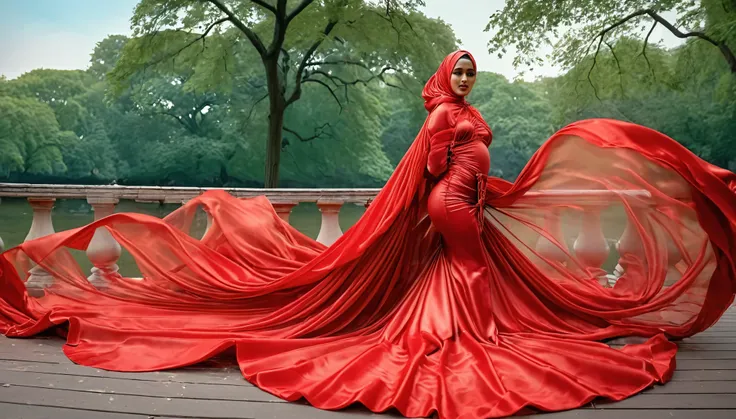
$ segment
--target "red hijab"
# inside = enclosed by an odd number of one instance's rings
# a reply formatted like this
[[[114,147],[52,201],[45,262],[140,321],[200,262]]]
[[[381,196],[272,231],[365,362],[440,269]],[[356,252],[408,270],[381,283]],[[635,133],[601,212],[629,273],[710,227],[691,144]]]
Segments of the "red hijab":
[[[458,50],[446,56],[435,73],[430,78],[423,89],[422,96],[425,101],[425,107],[430,113],[442,103],[454,103],[463,107],[469,111],[472,116],[472,120],[484,126],[492,137],[492,130],[485,121],[479,111],[465,101],[465,98],[456,94],[453,90],[451,84],[452,73],[458,60],[465,56],[469,58],[474,68],[477,72],[477,66],[474,58],[471,53],[465,50]]]
[[[464,97],[457,95],[453,90],[451,84],[452,73],[458,60],[466,54],[473,64],[473,68],[477,70],[477,66],[472,54],[464,50],[458,50],[445,57],[435,74],[430,77],[423,90],[422,95],[425,101],[425,108],[431,113],[436,107],[442,103],[452,102],[461,104],[465,102]]]

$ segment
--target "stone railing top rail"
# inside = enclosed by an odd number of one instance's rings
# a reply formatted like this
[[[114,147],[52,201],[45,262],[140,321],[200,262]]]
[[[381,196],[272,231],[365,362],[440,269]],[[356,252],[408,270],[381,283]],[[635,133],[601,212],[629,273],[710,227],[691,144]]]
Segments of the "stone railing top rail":
[[[381,189],[375,188],[332,188],[318,189],[276,188],[270,189],[250,188],[182,187],[147,186],[95,185],[32,184],[20,183],[0,183],[0,197],[50,197],[62,199],[83,199],[87,198],[132,200],[142,202],[182,203],[210,190],[223,190],[237,197],[251,197],[264,195],[274,203],[325,202],[329,201],[363,203],[375,197]],[[579,203],[582,198],[585,203],[590,204],[609,202],[623,196],[644,199],[651,198],[651,194],[645,190],[553,190],[529,191],[520,200],[520,204],[531,201],[537,204],[564,204],[574,197]]]
[[[197,196],[209,190],[223,190],[237,197],[251,197],[265,195],[273,202],[308,202],[331,201],[363,203],[376,196],[380,189],[329,189],[306,189],[276,188],[272,189],[254,188],[178,187],[103,185],[77,185],[43,184],[0,183],[0,197],[51,197],[63,199],[82,199],[90,197],[123,199],[144,202],[181,203]]]

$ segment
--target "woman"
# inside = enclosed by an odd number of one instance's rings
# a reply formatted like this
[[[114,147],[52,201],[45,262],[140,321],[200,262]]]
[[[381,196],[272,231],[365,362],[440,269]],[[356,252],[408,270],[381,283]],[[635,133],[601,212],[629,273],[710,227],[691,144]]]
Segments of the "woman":
[[[542,146],[513,184],[488,176],[491,132],[479,113],[464,100],[475,82],[475,61],[467,51],[449,54],[422,92],[430,115],[414,143],[362,218],[328,249],[281,221],[264,197],[238,200],[222,192],[206,192],[162,220],[139,214],[115,214],[90,225],[28,242],[0,256],[0,330],[8,336],[29,336],[62,324],[67,335],[66,355],[79,364],[120,371],[150,371],[195,364],[234,346],[242,373],[253,384],[288,401],[304,398],[318,408],[337,409],[358,402],[379,413],[393,407],[410,417],[473,418],[508,416],[528,407],[552,411],[579,407],[598,397],[620,400],[672,377],[676,346],[667,339],[689,336],[711,326],[733,301],[736,278],[736,176],[706,163],[664,135],[643,127],[610,120],[584,120],[564,128]],[[112,276],[104,289],[91,286],[67,249],[85,249],[96,228],[103,226],[131,253],[143,276],[141,282]],[[608,281],[595,239],[599,219],[615,221],[602,225],[609,235],[620,235],[617,282]],[[55,283],[42,298],[27,297],[24,286],[29,259],[54,276]],[[187,236],[195,210],[201,206],[215,219],[212,227],[201,241]],[[641,343],[613,349],[601,340],[632,335],[649,338]]]

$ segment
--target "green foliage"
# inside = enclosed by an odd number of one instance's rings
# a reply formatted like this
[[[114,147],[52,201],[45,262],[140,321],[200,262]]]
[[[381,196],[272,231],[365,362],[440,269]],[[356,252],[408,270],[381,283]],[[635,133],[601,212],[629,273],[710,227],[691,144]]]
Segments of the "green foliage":
[[[189,0],[142,0],[136,10],[134,39],[113,35],[97,43],[86,71],[34,70],[14,80],[0,79],[0,179],[32,182],[99,183],[262,187],[269,129],[268,77],[262,59],[248,39],[231,25],[213,26],[203,42],[200,35],[221,16],[208,3]],[[315,2],[290,23],[278,61],[284,100],[294,91],[297,72],[305,51],[321,40],[303,75],[301,97],[285,109],[281,149],[281,187],[378,187],[383,184],[415,138],[427,115],[419,92],[444,55],[456,46],[455,36],[446,24],[420,15],[414,3],[392,0],[388,16],[385,1],[332,0]],[[570,60],[569,70],[562,76],[530,82],[509,81],[497,74],[481,72],[471,99],[493,128],[492,174],[513,180],[532,154],[559,127],[582,118],[609,117],[639,123],[662,131],[711,162],[736,171],[736,149],[732,146],[736,125],[736,80],[719,50],[695,38],[673,51],[651,44],[644,47],[643,38],[631,28],[606,38],[612,41]],[[602,12],[622,13],[645,2],[592,2],[579,0],[571,5],[587,6],[585,10],[563,9],[543,16],[532,2],[523,2],[508,18],[507,24],[534,17],[550,27],[583,18],[608,22]],[[708,24],[708,33],[733,41],[732,20],[714,1],[692,2],[692,12],[683,18],[694,26]],[[250,2],[226,1],[228,6],[253,26],[253,30],[266,44],[273,35],[273,15]],[[535,48],[534,24],[501,34],[524,40],[527,54]],[[330,19],[340,20],[328,38],[321,35]],[[672,8],[685,2],[668,2]]]
[[[607,48],[607,43],[613,46],[621,39],[632,38],[648,40],[648,34],[654,25],[670,24],[682,33],[701,31],[715,42],[724,42],[734,50],[734,34],[732,30],[736,24],[736,8],[720,0],[574,0],[562,3],[556,0],[522,0],[518,1],[506,1],[504,8],[492,15],[486,30],[494,33],[489,45],[489,52],[502,56],[510,52],[515,54],[514,66],[532,69],[546,61],[539,53],[547,47],[555,47],[550,57],[554,63],[567,70],[574,67],[595,51]],[[668,21],[663,16],[668,12],[674,12],[678,17],[677,21]],[[643,13],[648,11],[656,14],[664,20],[656,23],[653,14]],[[704,44],[709,41],[694,37]],[[717,47],[710,45],[712,49],[718,51]]]
[[[479,73],[479,78],[471,98],[492,128],[494,138],[491,149],[493,174],[511,180],[515,178],[531,156],[554,131],[551,108],[545,86],[539,83],[509,82],[501,75],[490,73]]]
[[[12,172],[25,172],[35,174],[54,174],[63,173],[66,169],[61,153],[61,148],[67,144],[73,133],[61,132],[53,111],[49,106],[33,98],[18,98],[7,96],[0,96],[0,157],[0,174],[7,176]]]
[[[734,78],[718,53],[701,42],[692,41],[674,51],[669,51],[649,47],[646,58],[639,53],[643,46],[641,41],[628,40],[618,44],[613,50],[599,54],[595,71],[590,73],[593,56],[586,57],[580,64],[565,75],[549,83],[556,126],[584,118],[603,117],[630,121],[656,129],[672,137],[706,160],[723,167],[736,168],[736,151],[733,147],[733,136],[736,131],[736,92]]]
[[[123,47],[129,40],[126,36],[120,35],[111,35],[96,44],[96,47],[91,55],[90,66],[87,71],[91,75],[100,81],[104,81],[106,76],[115,66],[120,59]]]
[[[59,123],[60,129],[72,131],[79,129],[78,125],[83,117],[83,108],[74,98],[87,90],[86,86],[89,82],[86,72],[74,70],[60,70],[38,69],[24,74],[10,83],[11,94],[17,96],[32,97],[46,104],[52,108]]]
[[[114,95],[130,92],[137,105],[152,112],[170,116],[195,135],[203,136],[202,121],[210,118],[201,112],[204,104],[208,112],[216,104],[239,102],[237,82],[244,80],[267,98],[269,126],[262,139],[267,147],[265,183],[269,188],[278,184],[282,146],[287,132],[299,138],[299,133],[284,126],[286,110],[304,97],[306,83],[324,87],[341,109],[345,106],[336,90],[346,89],[342,99],[347,99],[347,89],[356,90],[385,81],[385,76],[392,74],[399,82],[428,76],[442,57],[456,47],[457,42],[449,26],[437,20],[429,19],[415,9],[422,1],[404,1],[326,0],[274,5],[242,1],[140,0],[131,20],[135,37],[125,43],[114,69],[108,72]],[[355,157],[360,161],[376,160],[377,170],[363,169],[363,173],[377,179],[386,179],[388,161],[377,140],[380,134],[365,136],[367,147],[353,147],[366,153]],[[367,120],[354,120],[351,128],[364,123],[361,133],[372,123]],[[100,55],[111,48],[101,48]],[[314,128],[323,129],[324,123]]]

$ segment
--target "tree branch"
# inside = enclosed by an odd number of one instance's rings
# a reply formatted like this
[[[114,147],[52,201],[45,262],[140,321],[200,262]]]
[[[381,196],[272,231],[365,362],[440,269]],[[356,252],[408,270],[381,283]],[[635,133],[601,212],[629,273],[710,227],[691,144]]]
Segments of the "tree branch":
[[[333,75],[326,72],[322,70],[313,70],[310,75],[314,74],[318,74],[323,76],[327,78],[331,81],[337,86],[337,82],[340,82],[343,86],[347,86],[361,84],[366,85],[375,79],[379,79],[383,81],[383,75],[388,71],[393,69],[392,67],[388,66],[382,69],[379,74],[373,74],[370,78],[366,79],[357,79],[350,81],[345,80],[338,76]]]
[[[683,39],[694,37],[701,39],[719,48],[719,49],[726,60],[732,72],[736,74],[736,56],[726,44],[722,41],[718,41],[701,31],[682,32],[672,24],[652,9],[642,9],[631,13],[598,33],[597,37],[603,37],[609,32],[633,19],[643,16],[648,16],[658,23],[662,25],[678,38]]]
[[[297,16],[302,12],[311,4],[315,1],[313,0],[301,0],[303,1],[286,16],[286,21],[287,25]]]
[[[612,55],[613,56],[617,66],[619,75],[619,83],[622,96],[626,95],[625,94],[624,91],[623,79],[622,68],[620,62],[616,53],[615,52],[613,47],[610,43],[606,41],[605,43],[609,49]]]
[[[330,123],[325,123],[319,127],[316,127],[314,131],[314,135],[308,137],[304,137],[297,132],[284,126],[283,130],[293,135],[303,142],[307,142],[318,138],[324,134],[326,128],[331,127]]]
[[[267,98],[268,98],[269,94],[267,92],[266,94],[252,104],[247,116],[244,120],[244,122],[241,126],[241,131],[244,131],[246,127],[247,129],[247,124],[250,120],[255,109],[258,104]]]
[[[365,64],[359,61],[343,60],[337,61],[313,61],[308,63],[307,67],[323,66],[330,65],[338,66],[339,65],[351,65],[360,67],[372,72],[371,68]],[[378,79],[387,85],[391,87],[403,90],[408,90],[407,86],[402,87],[387,81],[384,76],[385,72],[389,70],[396,70],[390,67],[386,67],[377,75],[375,75],[370,79],[363,81],[365,82],[369,82],[374,79]],[[313,73],[321,73],[316,71]],[[355,83],[351,82],[350,84],[357,84]]]
[[[359,66],[363,68],[369,69],[367,65],[362,62],[358,61],[344,60],[337,61],[312,61],[307,63],[304,67],[312,67],[328,65],[350,65]]]
[[[278,58],[279,53],[283,51],[283,47],[289,22],[286,21],[286,12],[287,0],[277,0],[277,5],[275,11],[275,16],[273,28],[273,39],[267,50],[267,55],[271,58]]]
[[[178,122],[188,131],[193,134],[197,134],[198,128],[197,126],[193,125],[193,121],[190,120],[190,118],[185,118],[180,115],[171,112],[163,111],[154,111],[149,113],[149,115],[164,115],[169,116],[173,118]]]
[[[654,80],[656,81],[656,77],[653,68],[649,59],[647,55],[646,54],[646,50],[649,40],[650,37],[659,22],[655,21],[650,30],[645,38],[642,50],[640,54],[644,57],[651,72]]]
[[[601,45],[604,41],[605,34],[601,35],[601,36],[593,58],[593,63],[587,74],[587,79],[592,88],[593,88],[595,97],[601,102],[597,89],[594,84],[592,80],[591,75],[597,63],[597,59],[600,51]]]
[[[302,82],[306,83],[307,82],[313,82],[321,85],[325,87],[331,94],[336,101],[340,108],[340,114],[342,113],[343,109],[342,103],[332,88],[326,83],[320,80],[316,79],[306,79]]]
[[[242,32],[245,34],[259,54],[262,56],[266,55],[266,49],[259,36],[245,25],[242,21],[237,18],[238,17],[224,5],[221,0],[203,0],[210,2],[223,12],[227,16],[229,21]]]
[[[223,18],[211,23],[205,30],[202,34],[191,41],[172,54],[168,54],[161,58],[149,63],[144,64],[144,70],[150,67],[160,63],[171,58],[173,59],[177,56],[182,52],[196,43],[201,40],[203,41],[203,50],[205,46],[204,40],[211,30],[216,26],[229,20],[228,18]],[[152,34],[148,40],[152,40],[158,33],[158,31]],[[180,31],[186,33],[191,35],[191,32]]]
[[[394,31],[397,35],[397,41],[401,43],[401,31],[397,28],[393,18],[394,14],[390,14],[390,3],[387,2],[386,17],[377,12],[372,10],[370,10],[380,18],[388,22],[391,26]],[[412,25],[408,19],[402,14],[399,15],[404,21],[413,33],[418,36]]]
[[[311,59],[314,53],[338,23],[336,20],[330,20],[323,31],[323,36],[316,40],[305,53],[296,72],[294,90],[289,98],[286,102],[287,107],[291,104],[299,99],[301,95],[301,86],[304,75],[304,71],[308,63]],[[309,0],[304,0],[303,3],[307,2]]]
[[[262,0],[251,0],[252,2],[261,7],[275,14],[276,12],[276,8],[272,5]]]

